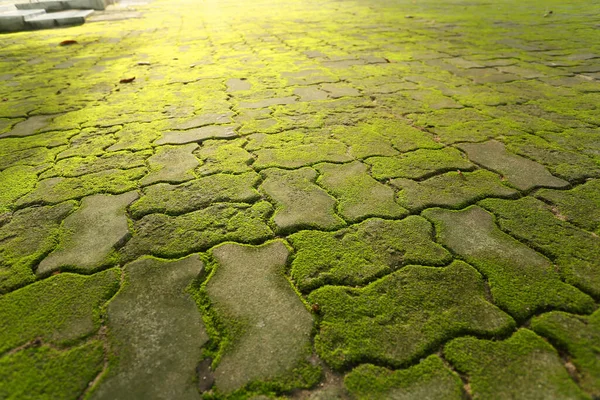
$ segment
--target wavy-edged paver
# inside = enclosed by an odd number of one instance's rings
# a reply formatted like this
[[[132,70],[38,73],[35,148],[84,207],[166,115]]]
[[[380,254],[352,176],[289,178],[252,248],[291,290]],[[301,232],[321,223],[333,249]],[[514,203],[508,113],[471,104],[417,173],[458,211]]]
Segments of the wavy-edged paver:
[[[196,254],[173,262],[145,257],[124,266],[124,287],[109,304],[106,311],[108,327],[109,350],[112,355],[109,368],[92,394],[91,399],[171,398],[184,399],[201,399],[194,380],[196,366],[202,359],[201,348],[209,340],[198,308],[191,295],[184,291],[204,269],[204,264]]]
[[[149,168],[149,174],[144,177],[140,182],[141,185],[150,185],[158,182],[181,183],[195,178],[193,171],[200,163],[192,153],[198,148],[198,144],[192,143],[187,145],[177,146],[162,146],[157,149],[155,154],[149,157],[147,161]]]
[[[352,370],[344,379],[344,385],[350,393],[358,399],[369,399],[373,400],[396,399],[402,400],[415,399],[442,400],[459,400],[464,399],[463,384],[458,375],[446,366],[440,357],[436,355],[431,355],[416,365],[406,369],[393,371],[386,368],[369,364],[363,364]]]
[[[216,271],[208,283],[206,289],[212,305],[231,334],[235,332],[230,346],[226,349],[215,370],[215,387],[223,392],[230,393],[253,381],[298,378],[303,373],[294,369],[308,364],[311,354],[311,331],[313,327],[313,318],[298,297],[283,273],[290,252],[281,240],[258,246],[247,246],[236,244],[223,244],[210,251],[217,263]]]
[[[202,146],[197,150],[194,153],[201,163],[196,172],[201,176],[217,173],[241,173],[250,171],[252,169],[250,165],[254,160],[254,156],[247,151],[242,147],[245,143],[245,139],[236,139],[232,140],[208,140],[202,143]]]
[[[313,304],[318,304],[322,316],[315,342],[316,351],[330,366],[339,369],[361,362],[369,361],[398,367],[409,363],[429,353],[443,342],[459,335],[472,334],[493,336],[506,333],[516,326],[513,319],[487,300],[483,278],[474,268],[461,261],[455,261],[450,266],[441,268],[410,265],[360,289],[336,286],[326,286],[311,293],[307,299]]]
[[[84,198],[79,208],[65,219],[62,229],[62,236],[57,248],[42,261],[36,270],[37,276],[45,276],[54,271],[64,268],[80,271],[88,272],[105,265],[114,264],[116,256],[116,248],[121,247],[130,235],[127,217],[125,213],[128,205],[138,198],[138,192],[129,192],[119,195],[97,195]]]
[[[308,291],[327,284],[350,285],[360,285],[396,270],[407,264],[434,265],[440,266],[451,262],[451,254],[432,240],[433,230],[431,223],[419,216],[411,216],[399,221],[392,221],[374,218],[335,232],[325,232],[306,230],[290,235],[288,239],[297,252],[291,267],[291,276],[300,291]]]
[[[155,142],[156,145],[171,144],[184,144],[197,142],[201,142],[208,139],[228,139],[237,137],[237,133],[235,131],[236,125],[209,125],[202,127],[179,131],[171,131],[163,133],[163,136]]]
[[[423,211],[423,215],[435,223],[438,239],[443,245],[473,265],[485,276],[489,283],[492,297],[497,305],[508,312],[516,319],[521,321],[541,310],[552,308],[575,312],[588,312],[595,308],[592,298],[570,285],[563,282],[559,274],[548,259],[500,230],[495,224],[492,215],[476,205],[460,211],[452,211],[434,208]]]
[[[526,329],[520,329],[505,341],[492,341],[470,337],[458,338],[446,345],[444,349],[444,355],[459,371],[468,375],[473,398],[503,399],[508,398],[545,399],[584,399],[588,398],[570,377],[562,363],[556,350],[541,338],[531,331]]]
[[[528,159],[508,152],[503,143],[493,140],[484,143],[470,144],[462,144],[458,146],[467,153],[469,159],[491,170],[502,174],[508,182],[518,189],[523,191],[527,191],[537,187],[566,188],[570,183],[550,174],[544,166]]]
[[[317,172],[309,167],[295,170],[269,169],[262,172],[265,178],[260,187],[277,205],[273,219],[278,231],[285,232],[306,228],[316,228],[330,230],[342,227],[345,223],[335,212],[336,200],[325,191],[314,183],[317,177]]]

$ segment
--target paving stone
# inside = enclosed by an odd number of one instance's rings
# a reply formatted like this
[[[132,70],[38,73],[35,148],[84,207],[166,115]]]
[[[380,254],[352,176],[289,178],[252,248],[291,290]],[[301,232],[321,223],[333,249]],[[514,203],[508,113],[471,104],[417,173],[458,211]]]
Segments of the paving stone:
[[[106,149],[108,152],[126,150],[135,151],[153,149],[153,142],[161,136],[161,132],[165,127],[167,123],[159,120],[157,123],[144,123],[134,122],[125,124],[122,129],[115,133],[115,137],[118,141]]]
[[[555,311],[534,318],[531,323],[532,329],[540,335],[547,338],[559,348],[566,349],[576,370],[577,383],[593,398],[600,396],[600,363],[598,359],[596,350],[600,344],[600,310],[589,316],[581,316]]]
[[[250,165],[254,162],[254,157],[242,147],[246,142],[242,139],[225,141],[221,140],[210,140],[204,141],[199,149],[194,152],[197,158],[200,160],[201,164],[196,171],[200,176],[209,175],[215,173],[241,173],[253,170]]]
[[[38,115],[27,118],[25,121],[19,122],[15,125],[13,127],[9,132],[1,134],[0,138],[7,137],[20,137],[33,135],[40,132],[42,130],[47,127],[50,123],[57,115]]]
[[[446,345],[444,351],[446,358],[461,372],[469,375],[469,382],[474,398],[512,398],[545,399],[553,398],[568,399],[583,399],[588,398],[569,376],[560,359],[555,349],[534,333],[526,329],[520,329],[508,339],[504,341],[493,341],[478,339],[471,337],[458,338]]]
[[[300,101],[315,101],[324,100],[328,99],[328,93],[324,91],[317,87],[311,86],[306,87],[299,87],[294,89],[294,94],[300,97]]]
[[[14,207],[15,201],[33,190],[37,181],[37,174],[35,168],[27,166],[15,166],[6,169],[0,172],[0,213],[8,211]]]
[[[162,137],[155,142],[156,145],[171,144],[183,144],[197,142],[201,142],[208,139],[225,139],[238,137],[235,131],[236,125],[212,125],[193,129],[181,131],[175,131],[165,132]]]
[[[233,78],[226,81],[227,88],[227,91],[231,93],[234,92],[250,90],[252,86],[246,79],[242,78],[242,79]]]
[[[308,134],[300,131],[288,131],[273,135],[267,135],[261,133],[250,135],[246,150],[256,154],[257,158],[253,165],[257,170],[271,167],[296,168],[321,162],[347,162],[352,160],[347,153],[347,148],[343,143],[330,138],[326,132],[321,131]]]
[[[122,255],[125,260],[131,260],[142,254],[150,254],[168,258],[179,257],[198,251],[203,251],[221,242],[228,241],[237,241],[245,243],[252,243],[261,242],[273,236],[271,229],[265,224],[266,217],[272,213],[272,206],[265,200],[252,205],[237,203],[218,203],[193,212],[177,216],[170,216],[163,214],[153,214],[147,215],[134,223],[135,234],[122,250]]]
[[[446,340],[458,335],[472,334],[481,335],[496,335],[508,332],[516,325],[508,315],[486,300],[484,281],[476,270],[462,261],[456,261],[446,268],[407,266],[361,289],[333,286],[326,286],[311,293],[308,297],[309,303],[318,304],[322,316],[315,342],[316,351],[330,366],[339,369],[361,362],[375,362],[397,367],[408,364],[429,353]]]
[[[316,182],[339,200],[337,209],[340,215],[349,222],[359,221],[367,217],[382,217],[397,218],[405,216],[407,211],[394,202],[394,190],[378,182],[369,175],[366,166],[358,161],[347,164],[319,164],[314,167],[321,173]]]
[[[438,174],[454,170],[469,171],[474,169],[475,165],[466,160],[458,150],[451,148],[445,148],[438,150],[422,149],[392,157],[372,157],[365,160],[367,164],[371,165],[371,173],[373,177],[379,180],[393,178],[423,179]]]
[[[192,153],[199,147],[194,143],[180,146],[163,146],[158,148],[155,154],[148,158],[149,174],[144,177],[139,183],[144,186],[159,182],[165,182],[178,183],[187,181],[195,178],[193,171],[200,163]]]
[[[101,371],[103,366],[104,358],[102,343],[98,341],[94,341],[68,350],[58,350],[46,345],[26,348],[0,358],[0,395],[4,398],[11,398],[62,399],[66,400],[76,398],[86,390],[88,386]]]
[[[222,318],[225,329],[232,337],[233,343],[224,353],[215,371],[215,387],[225,393],[230,393],[253,381],[262,380],[273,380],[292,381],[283,386],[300,387],[307,387],[311,385],[311,375],[308,371],[302,372],[300,368],[308,368],[312,351],[311,340],[311,332],[313,328],[313,319],[287,280],[283,272],[290,252],[282,241],[276,241],[258,247],[235,244],[224,244],[214,248],[211,252],[217,263],[216,271],[207,284],[206,289],[216,313]]]
[[[105,265],[114,264],[116,255],[116,248],[122,245],[130,235],[127,218],[125,214],[127,206],[139,197],[137,192],[130,192],[115,196],[102,194],[84,198],[79,209],[64,220],[62,236],[57,248],[42,261],[35,272],[39,276],[45,276],[54,271],[65,268],[80,271],[88,272]]]
[[[17,201],[17,206],[21,207],[36,204],[52,204],[61,202],[67,200],[80,198],[98,193],[103,193],[120,194],[137,188],[137,180],[143,177],[146,172],[146,168],[133,168],[128,170],[122,170],[112,169],[86,175],[82,177],[68,178],[58,177],[46,179],[39,181],[34,191],[23,197]]]
[[[115,268],[89,276],[85,276],[68,273],[63,273],[35,283],[0,297],[0,316],[4,322],[0,329],[0,354],[36,339],[40,339],[45,343],[64,345],[86,337],[98,330],[100,326],[99,310],[101,306],[113,296],[119,287],[120,271]]]
[[[434,141],[432,135],[417,129],[402,121],[387,119],[379,119],[373,118],[366,122],[357,124],[355,127],[341,126],[332,129],[332,134],[350,147],[350,154],[357,158],[361,159],[373,156],[390,156],[397,155],[399,150],[401,152],[406,152],[419,149],[440,149],[442,145]]]
[[[451,211],[440,209],[429,209],[424,211],[423,215],[434,222],[439,241],[446,247],[473,265],[487,278],[495,304],[508,312],[517,320],[521,321],[541,310],[556,309],[574,312],[589,312],[594,307],[592,299],[572,286],[562,282],[559,274],[546,258],[500,230],[494,223],[492,215],[476,205],[461,211]]]
[[[233,112],[227,112],[225,113],[216,113],[202,114],[182,121],[174,125],[172,129],[179,130],[186,130],[194,128],[197,128],[209,125],[221,124],[225,124],[233,122],[231,117],[233,116]]]
[[[432,241],[433,230],[431,224],[423,218],[416,216],[410,216],[400,221],[390,221],[374,218],[335,232],[303,231],[291,235],[287,238],[296,250],[296,255],[292,263],[291,276],[298,288],[305,292],[327,284],[345,285],[349,286],[362,285],[409,264],[440,266],[451,262],[451,255],[445,249]]]
[[[131,168],[142,167],[146,166],[146,159],[153,154],[150,150],[136,152],[122,151],[110,153],[100,156],[74,157],[57,161],[55,165],[50,169],[40,174],[40,179],[50,178],[59,176],[66,177],[75,177],[83,175],[95,173],[107,170],[123,170]]]
[[[593,234],[582,230],[556,217],[547,205],[536,199],[527,197],[514,201],[487,199],[478,204],[494,213],[498,224],[501,229],[551,258],[558,268],[563,279],[567,282],[596,297],[600,297],[600,238]]]
[[[292,96],[277,98],[272,98],[254,102],[240,102],[238,105],[239,108],[247,108],[252,109],[270,107],[269,106],[290,104],[296,102],[296,97]]]
[[[15,151],[5,154],[0,154],[0,170],[4,170],[8,168],[21,165],[36,166],[52,163],[55,159],[57,154],[64,150],[66,147],[62,146],[53,148],[39,147]]]
[[[502,174],[510,184],[520,190],[527,191],[537,187],[547,187],[562,188],[567,187],[569,183],[552,175],[541,165],[535,162],[508,152],[503,144],[497,141],[492,140],[484,143],[472,144],[464,144],[457,146],[468,154],[469,159],[491,170]]]
[[[116,140],[113,135],[121,127],[112,127],[110,128],[99,129],[93,128],[84,130],[80,133],[70,138],[70,144],[69,148],[58,154],[57,159],[62,159],[75,156],[83,157],[90,156],[99,156],[104,154],[105,149],[114,144]]]
[[[364,364],[352,370],[344,379],[344,384],[348,391],[358,399],[416,399],[441,400],[451,399],[458,400],[464,399],[462,382],[458,375],[447,367],[439,356],[433,355],[424,359],[418,364],[407,369],[394,371],[369,364]]]
[[[262,172],[265,178],[260,187],[270,199],[276,203],[277,207],[273,216],[273,220],[278,232],[286,232],[306,228],[313,228],[329,230],[339,228],[345,225],[344,221],[335,214],[335,208],[336,200],[325,191],[314,183],[317,177],[316,171],[310,168],[303,168],[296,170],[269,169]]]
[[[595,232],[600,235],[600,180],[594,179],[588,181],[581,185],[569,191],[549,189],[542,189],[534,193],[536,197],[545,201],[553,204],[560,215],[564,216],[566,220],[584,229]]]
[[[326,83],[320,85],[320,88],[326,92],[327,92],[329,97],[334,98],[346,97],[359,96],[360,92],[356,89],[350,86],[346,85],[338,84]]]
[[[389,182],[398,189],[397,200],[400,205],[414,211],[418,211],[431,207],[444,207],[460,209],[478,200],[488,197],[514,198],[518,196],[518,192],[503,185],[497,175],[485,170],[477,170],[473,172],[450,172],[430,178],[424,181],[418,182],[413,180],[398,178]]]
[[[90,398],[95,399],[166,398],[189,399],[201,399],[194,380],[196,366],[202,358],[202,346],[209,340],[196,304],[186,289],[205,267],[197,254],[175,261],[165,261],[152,258],[141,259],[125,266],[125,283],[123,288],[107,307],[108,335],[111,356],[109,369]]]
[[[131,206],[130,211],[135,219],[151,213],[160,213],[176,215],[191,211],[200,209],[212,203],[221,202],[253,202],[261,197],[255,188],[261,178],[255,171],[239,175],[223,174],[217,174],[197,179],[193,181],[178,185],[174,185],[163,183],[156,184],[145,188],[143,196]]]

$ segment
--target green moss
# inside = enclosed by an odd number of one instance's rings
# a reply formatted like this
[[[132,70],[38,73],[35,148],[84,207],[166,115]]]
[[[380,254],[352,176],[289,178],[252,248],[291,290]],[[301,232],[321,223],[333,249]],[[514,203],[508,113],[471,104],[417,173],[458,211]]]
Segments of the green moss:
[[[487,278],[495,304],[508,312],[519,322],[537,312],[548,309],[558,309],[575,312],[591,312],[595,307],[593,299],[570,285],[563,282],[552,264],[544,257],[500,230],[495,224],[491,214],[476,206],[472,206],[462,211],[451,211],[440,209],[429,209],[424,211],[423,215],[434,222],[438,239],[444,245],[456,254],[473,265]],[[494,201],[488,199],[483,203]],[[514,201],[506,201],[512,205]]]
[[[503,185],[497,175],[485,170],[477,170],[470,173],[451,172],[433,177],[421,182],[401,178],[393,179],[390,183],[399,189],[397,196],[397,200],[399,204],[413,211],[419,211],[425,208],[438,206],[459,209],[477,200],[487,197],[507,197],[512,198],[518,195],[516,191]]]
[[[431,240],[432,228],[430,223],[418,216],[411,216],[399,221],[388,221],[380,219],[372,219],[342,230],[334,232],[304,231],[288,236],[290,242],[297,251],[291,267],[291,277],[301,291],[308,291],[327,284],[360,285],[398,269],[407,264],[443,265],[451,261],[450,254]]]
[[[234,203],[220,203],[209,206],[200,210],[177,216],[170,216],[163,214],[153,214],[147,215],[134,223],[135,234],[123,249],[122,254],[125,260],[131,260],[142,254],[149,254],[169,258],[178,257],[195,252],[205,250],[223,241],[237,241],[245,243],[252,243],[264,241],[273,235],[271,230],[264,221],[272,211],[272,206],[264,200],[253,205]]]
[[[556,263],[564,280],[597,298],[600,298],[600,238],[577,228],[572,225],[557,218],[547,206],[539,200],[530,197],[526,197],[515,201],[488,199],[478,203],[483,207],[489,210],[495,214],[500,228],[548,256]]]
[[[113,169],[126,169],[146,166],[145,160],[152,155],[152,151],[142,151],[136,152],[124,151],[120,151],[98,156],[74,157],[57,161],[53,167],[40,175],[40,179],[50,178],[58,176],[67,177],[75,177]]]
[[[385,277],[361,289],[332,286],[326,286],[311,293],[308,297],[309,302],[319,304],[322,317],[315,343],[318,354],[333,368],[340,369],[364,362],[384,363],[394,367],[403,366],[431,352],[434,348],[452,337],[471,333],[490,336],[504,334],[515,326],[514,321],[506,314],[485,299],[485,289],[482,277],[475,269],[459,260],[444,268],[408,266]]]
[[[136,151],[149,149],[153,148],[152,143],[161,136],[161,132],[167,129],[167,121],[157,120],[155,122],[147,123],[131,122],[133,123],[125,123],[122,129],[115,133],[116,143],[106,149],[108,151],[114,151],[125,150]]]
[[[151,213],[162,213],[175,215],[196,210],[212,203],[229,201],[234,202],[251,202],[257,200],[260,196],[254,187],[258,182],[260,178],[255,172],[250,172],[239,175],[219,174],[203,177],[187,183],[176,185],[161,183],[144,188],[145,194],[131,206],[131,212],[135,219]]]
[[[547,338],[559,348],[567,351],[573,363],[577,369],[578,384],[589,394],[593,397],[600,397],[600,360],[597,355],[600,350],[600,311],[596,311],[590,316],[584,317],[561,312],[550,312],[534,318],[531,323],[532,329],[540,335]]]
[[[37,338],[55,344],[69,344],[76,340],[86,337],[96,331],[100,327],[99,314],[99,309],[117,290],[119,286],[120,273],[119,269],[112,269],[88,276],[84,276],[68,273],[59,274],[7,294],[0,298],[0,316],[4,323],[0,329],[0,354],[17,347]]]
[[[546,189],[539,190],[535,195],[538,198],[555,205],[559,213],[569,221],[582,228],[591,231],[596,231],[600,236],[600,180],[590,180],[582,185],[578,186],[571,190],[566,191]]]
[[[381,180],[382,179],[397,178],[422,179],[437,174],[453,170],[458,170],[469,171],[476,167],[465,159],[459,151],[453,148],[445,148],[438,150],[433,150],[423,149],[393,157],[372,157],[365,160],[366,163],[372,165],[371,172],[374,178]]]
[[[13,288],[21,286],[34,281],[33,267],[57,245],[61,221],[75,208],[74,202],[66,202],[55,206],[28,208],[15,212],[9,222],[0,226],[0,294]]]
[[[0,171],[0,213],[5,212],[13,208],[16,200],[33,190],[37,181],[37,176],[35,168],[27,166],[16,166]]]
[[[458,375],[445,366],[440,357],[433,355],[426,358],[416,365],[404,370],[393,370],[368,364],[364,364],[356,368],[344,377],[344,384],[348,391],[358,399],[390,399],[426,398],[432,400],[438,400],[452,399],[459,400],[464,398],[462,387],[463,385]]]
[[[79,177],[70,178],[56,177],[39,181],[36,189],[18,201],[17,206],[22,207],[35,204],[48,204],[57,203],[71,199],[76,199],[98,193],[105,193],[118,194],[133,190],[137,188],[137,181],[144,176],[147,168],[139,167],[126,170],[112,169],[89,174]]]
[[[26,399],[47,400],[62,399],[69,400],[79,396],[85,391],[89,384],[101,370],[104,359],[102,343],[95,341],[64,351],[57,350],[48,346],[30,347],[0,358],[0,397],[7,399]]]
[[[241,173],[251,171],[250,165],[254,162],[254,156],[244,149],[245,140],[240,139],[234,140],[209,140],[202,142],[202,147],[194,152],[201,164],[195,171],[202,176],[217,173]]]
[[[75,156],[79,157],[94,156],[99,156],[103,154],[106,148],[115,143],[114,133],[122,127],[118,126],[117,127],[84,129],[78,134],[70,138],[70,145],[68,149],[58,154],[58,159],[61,159]]]
[[[556,398],[567,399],[584,399],[588,398],[570,378],[557,353],[547,342],[529,330],[521,329],[507,340],[496,342],[468,337],[456,339],[445,346],[444,353],[447,359],[460,371],[468,375],[471,388],[474,398],[499,399],[513,398],[542,399]]]

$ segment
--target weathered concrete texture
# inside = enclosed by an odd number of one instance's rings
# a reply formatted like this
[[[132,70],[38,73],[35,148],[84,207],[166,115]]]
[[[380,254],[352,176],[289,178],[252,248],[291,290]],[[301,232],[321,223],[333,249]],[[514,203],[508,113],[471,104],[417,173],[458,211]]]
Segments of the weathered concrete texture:
[[[597,351],[600,345],[600,310],[589,316],[579,316],[557,311],[536,316],[532,321],[532,329],[540,335],[547,338],[562,349],[566,349],[576,370],[571,369],[582,388],[593,397],[600,397],[600,362]]]
[[[143,254],[151,254],[164,257],[180,257],[193,252],[206,250],[222,241],[237,241],[245,243],[260,242],[272,237],[273,233],[264,221],[273,211],[272,207],[268,202],[262,201],[253,205],[238,203],[218,203],[193,212],[177,216],[170,216],[163,214],[153,214],[147,215],[134,223],[135,234],[122,250],[122,256],[129,261]]]
[[[42,261],[36,270],[37,276],[45,276],[52,272],[63,268],[88,272],[102,266],[115,263],[116,248],[122,246],[130,235],[127,218],[125,214],[126,207],[139,197],[137,192],[129,192],[117,196],[105,195],[97,195],[84,198],[79,209],[65,219],[62,229],[62,236],[57,248]]]
[[[156,145],[171,144],[183,144],[197,142],[201,142],[208,139],[228,139],[237,137],[235,130],[236,126],[224,125],[213,125],[187,130],[165,132],[162,137],[155,142]]]
[[[20,122],[13,126],[12,130],[1,135],[0,134],[0,138],[5,137],[11,137],[13,136],[20,137],[33,135],[40,132],[49,125],[52,120],[57,115],[36,115],[38,116],[33,116],[24,121]]]
[[[177,261],[166,261],[150,258],[141,259],[125,266],[125,283],[123,288],[107,307],[108,335],[111,354],[118,357],[113,359],[107,372],[92,395],[91,399],[129,399],[133,398],[174,399],[201,399],[194,380],[196,366],[202,358],[201,349],[208,339],[197,305],[185,289],[202,271],[205,265],[196,254]]]
[[[20,210],[14,213],[10,219],[0,226],[0,293],[4,293],[10,289],[32,282],[35,278],[33,271],[34,265],[47,254],[54,249],[60,233],[59,229],[63,220],[75,207],[75,202],[66,202],[53,206],[39,207]]]
[[[232,392],[255,380],[270,380],[281,376],[292,375],[294,369],[302,363],[307,363],[311,355],[310,336],[313,324],[313,319],[294,291],[283,273],[290,252],[281,240],[258,247],[244,246],[236,244],[224,244],[215,248],[211,252],[218,264],[216,272],[207,285],[207,291],[214,309],[222,319],[230,334],[239,333],[232,337],[232,343],[221,359],[215,371],[215,384],[217,389],[226,393]]]
[[[484,340],[468,337],[456,339],[445,346],[444,353],[448,360],[461,372],[468,374],[470,378],[469,382],[474,398],[487,398],[566,399],[584,399],[588,398],[569,376],[558,355],[556,350],[536,334],[526,329],[520,329],[508,339],[504,341],[495,341]]]
[[[173,126],[173,129],[178,130],[186,130],[194,128],[197,128],[209,125],[224,124],[233,122],[231,118],[233,114],[232,112],[228,112],[224,113],[215,113],[203,114],[182,120]]]
[[[484,170],[478,170],[473,172],[451,172],[433,177],[421,182],[399,178],[391,180],[391,184],[399,189],[397,196],[397,200],[399,204],[411,210],[417,211],[429,207],[441,207],[460,208],[485,197],[497,197],[510,198],[518,196],[518,192],[502,184],[499,177],[494,173]]]
[[[394,202],[394,193],[393,189],[378,182],[367,173],[367,167],[359,161],[347,164],[321,164],[314,166],[321,174],[316,182],[322,186],[339,199],[338,213],[349,222],[359,221],[367,217],[381,217],[398,218],[406,215],[407,211]]]
[[[450,211],[439,209],[424,210],[423,215],[435,223],[438,238],[442,244],[475,266],[487,278],[495,304],[507,311],[517,320],[522,321],[539,311],[551,308],[583,313],[592,311],[595,307],[592,298],[562,281],[558,273],[548,259],[503,232],[495,225],[491,214],[476,205],[461,211]]]
[[[381,180],[383,179],[396,178],[422,179],[437,174],[454,170],[468,171],[472,170],[476,167],[463,157],[461,153],[457,150],[452,148],[445,148],[438,150],[433,150],[423,149],[393,157],[372,157],[365,160],[366,163],[371,165],[371,172],[374,178]]]
[[[167,146],[159,147],[154,155],[148,158],[149,174],[144,177],[139,183],[144,186],[159,182],[163,182],[178,183],[187,181],[195,178],[193,171],[200,163],[192,153],[198,148],[198,144],[189,144],[181,146]]]
[[[469,159],[491,170],[502,174],[507,180],[511,184],[519,190],[527,191],[537,187],[547,187],[562,188],[567,187],[569,183],[552,175],[541,165],[535,162],[508,152],[503,144],[497,141],[492,140],[484,143],[472,144],[462,144],[458,146],[468,154]]]
[[[440,266],[451,262],[451,254],[432,240],[433,230],[431,224],[423,218],[416,216],[411,216],[399,221],[389,221],[373,218],[356,225],[335,232],[303,231],[290,235],[288,238],[296,251],[296,256],[292,263],[291,276],[300,291],[308,291],[327,284],[346,285],[351,286],[360,285],[396,270],[407,264],[434,265]]]
[[[120,273],[119,269],[112,269],[90,276],[84,276],[67,273],[60,274],[24,287],[0,297],[0,317],[3,323],[0,327],[0,354],[10,350],[27,343],[37,338],[53,344],[68,344],[91,334],[100,328],[99,311],[100,307],[113,296],[119,287]]]
[[[363,364],[353,370],[345,376],[344,383],[349,392],[358,399],[384,400],[389,399],[402,400],[417,399],[440,400],[464,400],[463,385],[458,375],[447,367],[439,356],[433,355],[424,359],[418,364],[407,369],[394,371],[369,364]]]
[[[252,202],[261,197],[254,187],[258,184],[260,177],[256,172],[251,172],[239,175],[223,174],[212,175],[179,185],[174,185],[162,183],[146,187],[143,196],[131,206],[131,213],[135,219],[151,213],[162,213],[176,215],[191,211],[197,210],[212,203],[221,202]]]
[[[398,367],[413,362],[454,336],[467,334],[494,335],[509,332],[515,325],[513,319],[486,300],[484,283],[481,275],[472,267],[462,261],[456,261],[446,268],[408,266],[381,279],[361,289],[333,286],[326,286],[311,293],[307,299],[313,304],[318,304],[322,315],[315,344],[318,354],[332,367],[339,369],[361,362],[375,362]]]
[[[230,92],[246,91],[251,89],[252,85],[246,80],[248,79],[241,79],[234,78],[227,80],[226,84],[227,86],[227,91]]]
[[[526,197],[515,201],[507,201],[491,199],[483,201],[479,204],[496,214],[499,227],[504,231],[527,243],[532,247],[549,256],[558,267],[564,280],[597,298],[600,297],[600,237],[580,229],[567,222],[559,220],[548,207],[540,201],[530,197]]]
[[[316,228],[330,230],[345,226],[345,222],[334,213],[336,200],[314,183],[317,177],[317,172],[309,167],[291,171],[276,169],[269,169],[262,172],[265,178],[260,188],[278,205],[272,218],[279,232],[286,232],[306,228]]]

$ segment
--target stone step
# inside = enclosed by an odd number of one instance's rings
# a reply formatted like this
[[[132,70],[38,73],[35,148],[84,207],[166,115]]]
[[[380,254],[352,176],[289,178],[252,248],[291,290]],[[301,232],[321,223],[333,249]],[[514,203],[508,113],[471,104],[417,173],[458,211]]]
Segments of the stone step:
[[[88,9],[99,10],[105,10],[107,2],[104,0],[47,0],[45,1],[40,1],[15,4],[16,8],[21,10],[38,9],[43,9],[49,12],[68,10]]]
[[[11,10],[0,11],[0,32],[15,32],[24,30],[28,30],[27,19],[35,17],[45,15],[46,11],[42,9],[28,10],[17,10],[15,7]]]
[[[65,11],[55,12],[34,16],[30,18],[27,18],[25,22],[29,29],[46,29],[63,26],[80,25],[85,23],[85,18],[94,12],[94,10],[67,10]]]

